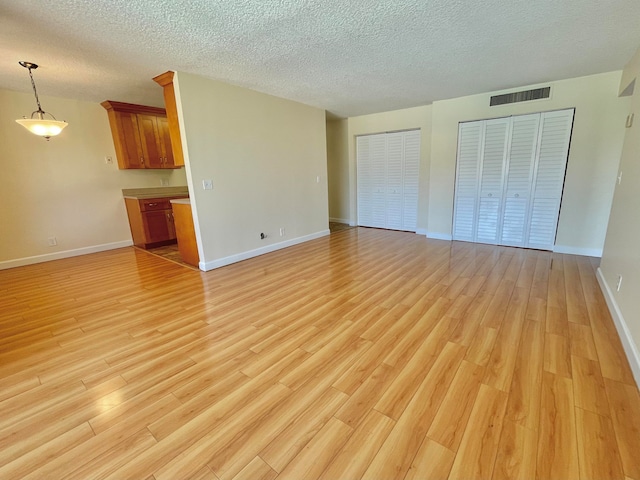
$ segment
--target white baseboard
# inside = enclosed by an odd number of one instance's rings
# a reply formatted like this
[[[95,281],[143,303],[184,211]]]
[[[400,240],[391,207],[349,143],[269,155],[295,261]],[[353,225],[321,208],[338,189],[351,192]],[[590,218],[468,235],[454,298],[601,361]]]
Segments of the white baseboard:
[[[330,217],[329,220],[331,222],[339,223],[344,224],[351,224],[350,220],[346,219]]]
[[[268,253],[292,246],[329,235],[330,231],[327,229],[315,233],[262,247],[252,250],[206,262],[199,261],[199,268],[204,271],[208,271]]]
[[[605,298],[608,307],[611,314],[626,355],[630,365],[637,386],[640,386],[640,352],[634,341],[611,289],[606,280],[599,267],[597,270],[597,279]]]
[[[83,255],[121,248],[133,245],[132,240],[125,240],[127,241],[114,242],[105,244],[97,245],[70,250],[61,251],[52,253],[4,261],[0,262],[0,270],[40,263],[55,260]]]
[[[599,258],[602,257],[603,249],[592,249],[576,247],[571,246],[555,245],[552,251],[556,253],[595,257]]]
[[[427,232],[428,233],[426,229],[419,228],[416,230],[416,234],[421,235],[427,236]]]
[[[426,234],[427,238],[441,240],[451,241],[452,239],[452,235],[450,234],[441,233],[437,232],[426,232]]]

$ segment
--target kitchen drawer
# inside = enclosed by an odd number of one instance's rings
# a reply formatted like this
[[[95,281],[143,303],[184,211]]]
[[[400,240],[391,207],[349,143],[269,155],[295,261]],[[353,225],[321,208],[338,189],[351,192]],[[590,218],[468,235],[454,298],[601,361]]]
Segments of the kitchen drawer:
[[[144,211],[163,210],[171,208],[170,199],[164,198],[154,198],[152,199],[146,199],[140,200],[140,210]]]

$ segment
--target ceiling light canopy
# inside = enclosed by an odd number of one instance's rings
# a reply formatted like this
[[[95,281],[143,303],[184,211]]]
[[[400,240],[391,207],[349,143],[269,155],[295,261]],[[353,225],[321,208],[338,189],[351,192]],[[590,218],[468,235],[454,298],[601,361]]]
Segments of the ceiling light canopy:
[[[53,115],[42,110],[37,92],[35,83],[32,74],[32,70],[37,69],[38,65],[34,63],[24,61],[20,61],[19,64],[28,69],[38,109],[32,113],[30,118],[24,117],[15,121],[34,134],[45,137],[48,141],[50,137],[58,135],[68,124],[66,121],[57,121]],[[45,114],[51,116],[53,120],[48,120],[44,118]],[[33,117],[37,114],[36,118]]]

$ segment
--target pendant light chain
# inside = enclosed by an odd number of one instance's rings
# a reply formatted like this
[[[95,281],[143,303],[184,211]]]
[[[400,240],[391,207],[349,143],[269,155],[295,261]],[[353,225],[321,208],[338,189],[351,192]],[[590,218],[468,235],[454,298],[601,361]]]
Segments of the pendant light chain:
[[[42,110],[37,92],[35,83],[32,74],[32,68],[28,66],[28,70],[31,81],[32,86],[36,100],[38,108],[38,113],[41,114],[46,113]]]

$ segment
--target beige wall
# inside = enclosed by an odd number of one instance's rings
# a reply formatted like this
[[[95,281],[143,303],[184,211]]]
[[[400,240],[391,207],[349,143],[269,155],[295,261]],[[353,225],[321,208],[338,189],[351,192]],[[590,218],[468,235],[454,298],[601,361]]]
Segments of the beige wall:
[[[172,186],[187,184],[183,168],[177,171],[132,171],[118,170],[106,112],[99,104],[42,96],[42,106],[58,118],[68,121],[69,125],[59,136],[47,141],[30,133],[21,126],[15,123],[15,119],[28,115],[35,109],[34,95],[0,89],[0,102],[2,113],[0,120],[0,169],[2,180],[0,218],[0,269],[130,244],[131,238],[121,188],[160,187],[162,178],[167,178]],[[58,246],[49,247],[46,240],[53,235],[57,238]],[[111,155],[114,163],[108,166],[103,159]]]
[[[624,145],[619,168],[622,175],[620,184],[616,186],[606,238],[604,252],[601,263],[600,280],[604,280],[604,290],[637,380],[640,385],[640,205],[640,83],[636,80],[640,73],[640,48],[625,69],[620,91],[624,91],[636,79],[634,91],[628,113],[635,113],[635,120],[631,128],[625,129]],[[619,275],[623,276],[620,291],[615,291]]]
[[[327,163],[325,117],[324,110],[178,71],[177,78],[177,99],[185,150],[187,176],[199,241],[201,268],[207,270],[328,233]],[[205,178],[213,181],[213,190],[203,190],[202,182]],[[266,239],[260,240],[260,232],[268,234]],[[285,228],[285,236],[279,236],[280,228]]]
[[[332,221],[336,221],[342,223],[350,223],[350,211],[349,178],[348,139],[348,121],[345,119],[339,120],[333,119],[327,121],[326,125],[327,131],[327,170],[328,184],[329,216]]]
[[[419,178],[420,186],[418,209],[418,219],[417,224],[418,232],[426,231],[429,196],[429,166],[431,138],[431,105],[361,116],[348,118],[348,127],[349,197],[349,219],[353,225],[357,222],[357,198],[356,143],[355,138],[359,135],[420,128],[421,132],[421,157]]]
[[[553,82],[539,86],[552,85],[552,94],[550,99],[489,108],[489,96],[505,92],[495,92],[436,102],[433,105],[433,128],[432,133],[428,228],[429,235],[437,237],[451,236],[458,122],[576,107],[576,112],[556,243],[558,251],[597,256],[601,255],[624,132],[624,123],[628,107],[628,101],[617,97],[621,71],[602,74]],[[538,85],[522,87],[522,89],[534,88]]]

